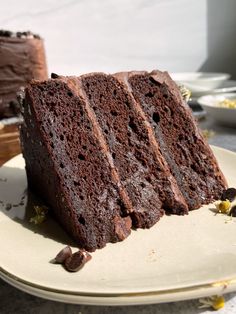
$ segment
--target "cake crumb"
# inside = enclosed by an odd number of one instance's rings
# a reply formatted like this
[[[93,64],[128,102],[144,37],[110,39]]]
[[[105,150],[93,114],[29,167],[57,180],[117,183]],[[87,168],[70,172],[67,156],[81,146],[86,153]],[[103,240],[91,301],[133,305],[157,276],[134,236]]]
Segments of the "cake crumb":
[[[156,262],[157,260],[157,255],[156,257],[157,253],[155,249],[151,249],[149,253],[148,254],[147,261],[150,262]]]

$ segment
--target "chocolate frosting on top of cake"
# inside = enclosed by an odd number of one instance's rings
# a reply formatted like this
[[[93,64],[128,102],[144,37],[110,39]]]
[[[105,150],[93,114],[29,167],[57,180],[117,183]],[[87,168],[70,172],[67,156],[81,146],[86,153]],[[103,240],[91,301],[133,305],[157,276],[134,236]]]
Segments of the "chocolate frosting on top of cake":
[[[11,105],[17,102],[17,93],[19,89],[27,84],[31,79],[45,80],[48,76],[43,41],[40,37],[29,32],[15,33],[7,31],[0,31],[0,117],[8,117],[14,115]]]
[[[0,32],[0,37],[5,37],[10,38],[8,37],[15,38],[29,38],[27,39],[31,38],[40,39],[42,38],[37,34],[35,34],[30,31],[17,32],[13,32],[8,30],[5,30],[1,29]]]

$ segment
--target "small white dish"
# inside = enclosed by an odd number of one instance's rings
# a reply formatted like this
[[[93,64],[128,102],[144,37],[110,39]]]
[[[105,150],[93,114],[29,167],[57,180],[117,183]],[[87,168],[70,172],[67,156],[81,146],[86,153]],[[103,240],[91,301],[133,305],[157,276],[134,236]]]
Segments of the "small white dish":
[[[218,87],[214,89],[209,91],[199,92],[192,92],[191,99],[196,99],[202,96],[210,94],[214,94],[227,93],[236,92],[236,81],[234,80],[227,80],[223,82],[222,83],[219,87]]]
[[[219,106],[219,102],[220,102],[226,99],[236,99],[236,93],[222,93],[224,94],[214,95],[209,95],[203,96],[198,99],[198,103],[204,108],[206,112],[210,115],[219,123],[223,125],[232,127],[236,127],[236,109],[232,109]]]
[[[223,93],[227,93],[236,92],[236,81],[234,80],[227,80],[225,81],[217,88],[213,90],[212,91],[213,94]]]
[[[222,84],[218,87],[209,91],[210,90],[203,92],[192,92],[191,98],[194,99],[199,98],[199,97],[211,94],[215,94],[230,93],[236,92],[236,81],[231,80],[227,80],[227,81],[222,82]]]
[[[230,78],[230,74],[224,73],[217,73],[195,72],[183,72],[181,73],[174,73],[170,74],[170,75],[174,81],[178,84],[184,85],[187,88],[194,94],[195,93],[200,93],[209,91],[217,88],[221,86],[223,82],[229,79]]]

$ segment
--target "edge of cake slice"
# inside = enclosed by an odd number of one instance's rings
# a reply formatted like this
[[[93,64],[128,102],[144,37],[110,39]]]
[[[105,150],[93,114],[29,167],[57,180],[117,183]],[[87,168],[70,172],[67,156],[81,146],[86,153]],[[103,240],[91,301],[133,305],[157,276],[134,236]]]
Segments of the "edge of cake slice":
[[[177,86],[165,72],[156,71],[150,72],[125,72],[109,75],[102,73],[92,73],[77,77],[60,77],[42,82],[33,81],[26,89],[22,109],[24,121],[21,127],[21,138],[23,154],[26,161],[26,169],[29,187],[37,193],[52,209],[57,219],[65,229],[76,241],[79,247],[92,251],[103,247],[109,242],[116,242],[124,239],[131,233],[131,228],[148,228],[157,222],[164,213],[187,214],[188,210],[197,208],[218,198],[226,186],[226,181],[209,146],[203,138],[186,103],[184,102]]]
[[[127,73],[126,81],[134,97],[141,107],[145,114],[149,122],[152,126],[162,154],[167,162],[172,173],[173,174],[190,210],[198,208],[203,204],[207,204],[219,198],[227,185],[225,178],[221,171],[209,145],[203,137],[189,107],[183,98],[177,85],[171,78],[168,73],[155,70],[150,73],[146,72],[131,72]]]
[[[59,222],[74,239],[79,247],[91,251],[104,246],[108,242],[115,242],[123,239],[129,235],[131,227],[131,218],[125,214],[123,203],[116,184],[112,178],[110,166],[99,141],[95,133],[94,126],[89,116],[84,102],[64,80],[56,79],[43,82],[33,82],[25,89],[25,98],[22,105],[24,121],[20,130],[23,154],[26,162],[26,170],[29,187],[48,204]],[[70,78],[64,79],[69,82]]]

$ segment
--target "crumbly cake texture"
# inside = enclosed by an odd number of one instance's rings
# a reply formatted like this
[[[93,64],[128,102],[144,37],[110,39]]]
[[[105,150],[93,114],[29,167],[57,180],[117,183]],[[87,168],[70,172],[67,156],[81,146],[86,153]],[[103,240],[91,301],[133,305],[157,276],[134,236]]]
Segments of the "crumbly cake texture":
[[[57,219],[65,229],[77,241],[78,246],[89,251],[104,247],[107,242],[115,242],[123,240],[130,234],[131,228],[149,228],[157,222],[164,213],[183,215],[220,197],[227,184],[209,147],[203,138],[193,118],[190,110],[182,98],[178,88],[166,72],[154,71],[150,72],[126,72],[109,75],[102,73],[92,73],[77,77],[64,77],[53,74],[53,79],[41,82],[33,81],[26,89],[21,104],[24,121],[21,127],[21,140],[29,187],[42,197],[52,209]]]
[[[44,80],[48,78],[45,54],[43,41],[39,36],[28,31],[26,32],[13,32],[4,30],[0,30],[0,108],[0,119],[18,115],[19,113],[19,108],[17,100],[17,94],[21,88],[25,86],[32,79]]]

